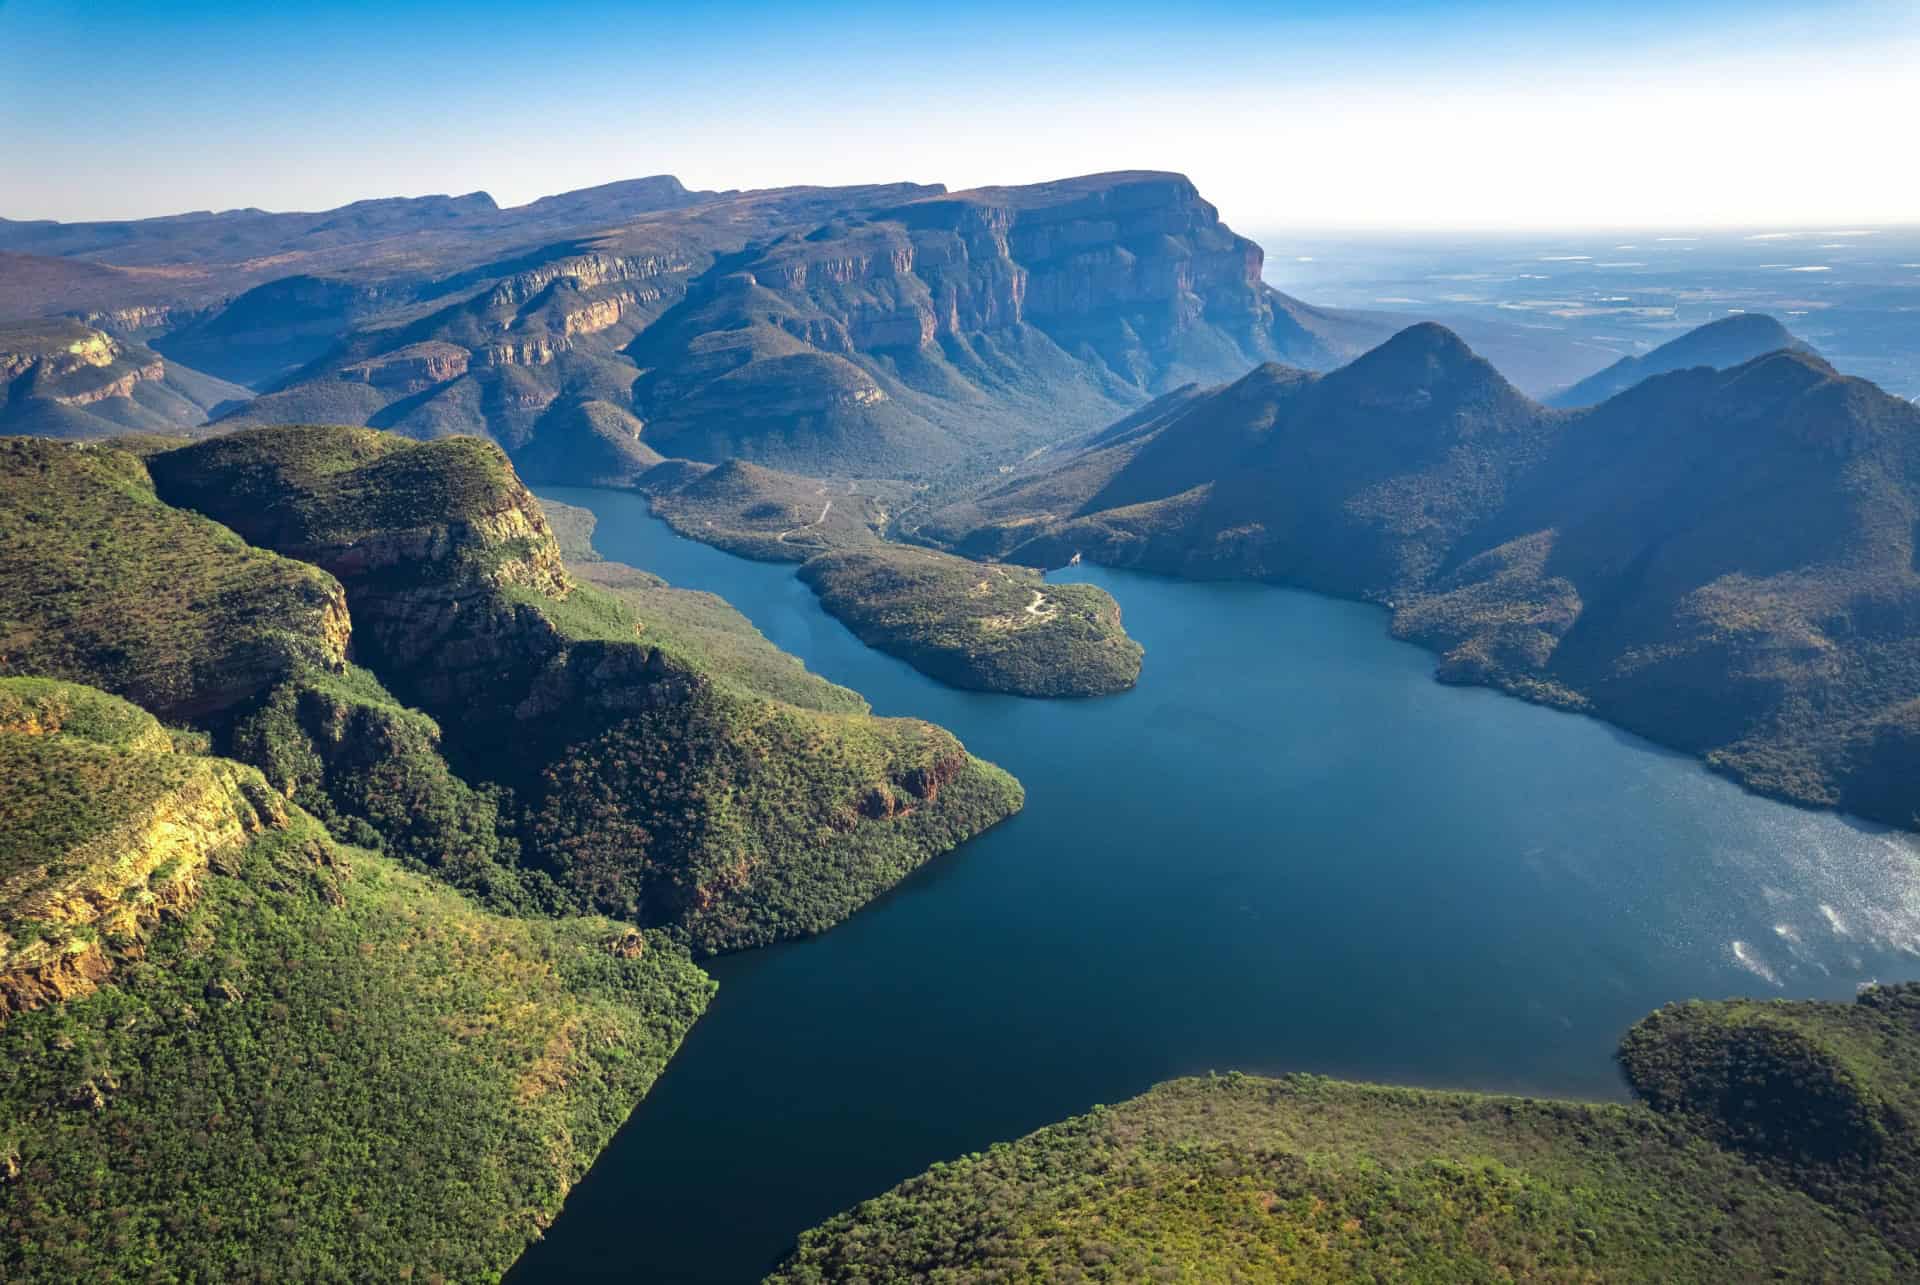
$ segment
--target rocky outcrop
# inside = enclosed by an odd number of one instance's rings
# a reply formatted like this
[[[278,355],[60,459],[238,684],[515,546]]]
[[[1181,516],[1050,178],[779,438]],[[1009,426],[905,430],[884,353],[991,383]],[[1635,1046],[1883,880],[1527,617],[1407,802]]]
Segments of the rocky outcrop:
[[[91,406],[112,398],[129,398],[137,383],[163,380],[166,371],[161,357],[144,348],[124,343],[103,332],[77,322],[0,328],[0,385],[11,385],[0,400],[35,398],[70,407]]]
[[[510,277],[494,287],[487,297],[488,304],[497,307],[514,306],[528,302],[557,282],[579,291],[615,282],[643,281],[687,271],[694,265],[688,256],[673,254],[623,255],[593,252],[558,259]]]
[[[130,337],[167,331],[201,319],[213,312],[215,308],[193,305],[156,304],[152,305],[134,305],[74,314],[81,323],[119,337]]]
[[[193,904],[210,864],[266,828],[288,824],[286,804],[254,770],[222,760],[174,753],[169,737],[151,716],[92,689],[30,680],[0,679],[0,760],[7,768],[3,791],[11,839],[22,846],[0,879],[0,1017],[89,994],[110,975],[118,959],[139,955],[139,943],[158,920]],[[107,796],[76,801],[73,782],[111,781],[117,784]],[[54,841],[34,841],[43,832],[62,836]]]
[[[552,363],[558,356],[572,348],[567,340],[531,337],[487,344],[473,353],[477,365],[487,368],[507,366],[540,366]]]
[[[428,342],[412,345],[343,367],[337,373],[339,378],[351,382],[365,383],[377,388],[409,394],[416,393],[464,375],[469,368],[470,354],[459,346],[445,343]]]
[[[1273,313],[1260,277],[1264,254],[1256,244],[1231,232],[1188,180],[1178,175],[1138,173],[1094,176],[1025,188],[983,189],[930,198],[878,214],[867,224],[783,243],[751,268],[752,278],[774,290],[803,294],[842,325],[859,349],[924,346],[944,337],[1033,323],[1070,347],[1098,320],[1108,332],[1093,336],[1114,369],[1132,382],[1151,382],[1165,355],[1154,351],[1204,323],[1222,327],[1253,359],[1273,353]],[[863,296],[855,307],[835,307],[850,288]]]

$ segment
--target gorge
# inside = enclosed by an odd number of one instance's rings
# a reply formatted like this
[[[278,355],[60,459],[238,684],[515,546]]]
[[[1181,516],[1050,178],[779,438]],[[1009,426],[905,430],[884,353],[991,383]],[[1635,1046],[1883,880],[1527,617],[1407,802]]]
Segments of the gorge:
[[[595,510],[599,551],[726,597],[815,671],[864,691],[879,712],[930,716],[1023,779],[1024,812],[819,939],[713,962],[721,991],[651,1095],[515,1273],[515,1280],[623,1279],[640,1254],[667,1280],[737,1282],[770,1271],[797,1231],[923,1168],[1183,1074],[1301,1070],[1395,1082],[1615,1100],[1622,1092],[1608,1056],[1621,1031],[1674,994],[1850,997],[1859,981],[1909,976],[1920,944],[1920,858],[1910,837],[1765,800],[1598,722],[1431,681],[1428,656],[1387,636],[1379,609],[1253,584],[1187,583],[1081,566],[1065,577],[1107,587],[1148,652],[1140,687],[1116,697],[1057,703],[951,690],[860,644],[783,565],[744,561],[676,536],[632,493],[541,488],[544,495]]]

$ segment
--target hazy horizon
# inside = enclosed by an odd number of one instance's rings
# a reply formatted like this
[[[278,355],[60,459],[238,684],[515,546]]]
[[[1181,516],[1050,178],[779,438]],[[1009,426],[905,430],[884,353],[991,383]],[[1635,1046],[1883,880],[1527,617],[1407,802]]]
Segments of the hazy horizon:
[[[1242,229],[1527,231],[1659,228],[1841,229],[1920,219],[1920,176],[1886,156],[1882,127],[1920,109],[1910,70],[1920,59],[1920,19],[1912,5],[1860,0],[1815,10],[1775,0],[1694,5],[1683,15],[1653,3],[1447,6],[1428,0],[1267,6],[1206,0],[1171,17],[1155,6],[1070,4],[1041,11],[997,3],[933,15],[856,2],[794,11],[745,0],[701,8],[592,5],[536,26],[504,4],[334,3],[276,15],[225,2],[155,10],[111,0],[69,12],[46,0],[0,0],[0,216],[98,221],[246,207],[311,211],[379,197],[486,191],[503,206],[630,177],[671,172],[693,189],[911,181],[967,188],[1119,169],[1179,170]]]

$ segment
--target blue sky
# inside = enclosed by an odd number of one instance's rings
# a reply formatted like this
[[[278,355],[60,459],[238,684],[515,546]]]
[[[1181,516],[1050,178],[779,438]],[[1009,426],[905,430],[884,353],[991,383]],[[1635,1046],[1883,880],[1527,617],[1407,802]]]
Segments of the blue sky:
[[[487,190],[504,203],[629,176],[671,171],[696,188],[908,179],[964,186],[1127,167],[1182,169],[1241,226],[1563,226],[1920,221],[1920,170],[1895,142],[1920,115],[1920,6],[1908,0],[1830,4],[1478,3],[1031,3],[773,5],[732,0],[712,4],[316,3],[269,12],[259,3],[0,0],[0,216],[123,218],[211,207],[319,208],[366,196]]]

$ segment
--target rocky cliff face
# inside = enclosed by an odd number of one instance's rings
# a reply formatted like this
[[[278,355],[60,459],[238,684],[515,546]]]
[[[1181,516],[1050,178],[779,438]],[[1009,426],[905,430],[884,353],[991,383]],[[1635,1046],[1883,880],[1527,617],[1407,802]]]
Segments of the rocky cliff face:
[[[665,453],[716,461],[733,454],[805,473],[920,473],[983,450],[1012,454],[1077,426],[1091,428],[1151,394],[1196,379],[1227,378],[1266,358],[1323,366],[1344,349],[1338,340],[1306,330],[1297,309],[1262,283],[1260,248],[1229,230],[1185,177],[1123,172],[1039,185],[937,195],[786,236],[690,294],[688,302],[639,337],[628,351],[645,370],[634,393],[654,444]]]
[[[796,708],[740,690],[702,665],[698,650],[663,639],[620,602],[571,578],[544,515],[494,445],[470,438],[421,443],[348,427],[247,430],[156,456],[151,466],[160,495],[225,521],[249,539],[326,569],[344,585],[354,617],[353,656],[401,698],[440,720],[448,759],[470,779],[508,785],[522,804],[530,851],[573,897],[648,923],[675,924],[706,950],[731,948],[823,928],[911,868],[1018,806],[1017,785],[969,756],[952,736],[926,724]],[[879,815],[862,805],[878,789],[897,802]]]
[[[1131,172],[953,194],[908,186],[724,194],[417,287],[446,306],[353,334],[236,415],[253,423],[376,422],[420,438],[480,430],[555,481],[606,475],[606,443],[574,411],[582,402],[603,402],[646,423],[649,446],[664,454],[715,462],[737,456],[811,475],[930,476],[968,460],[1013,459],[1073,431],[1094,428],[1165,388],[1232,377],[1265,359],[1323,367],[1351,349],[1351,332],[1262,284],[1260,248],[1229,230],[1187,179],[1175,174]]]
[[[142,938],[155,922],[192,904],[210,863],[243,845],[263,828],[287,825],[286,803],[253,770],[222,760],[175,753],[168,735],[150,715],[103,693],[74,685],[23,679],[0,679],[0,755],[9,843],[18,846],[0,866],[0,1020],[11,1014],[88,994],[107,978],[118,960],[138,956]]]
[[[113,398],[129,398],[138,382],[162,380],[166,371],[159,355],[77,322],[0,328],[0,385],[5,385],[3,401],[42,399],[62,406],[85,407]]]
[[[1027,324],[1041,327],[1067,350],[1091,342],[1115,374],[1142,387],[1154,386],[1177,353],[1179,336],[1209,323],[1225,328],[1228,340],[1254,359],[1275,351],[1259,246],[1232,233],[1189,181],[1178,175],[1117,174],[1024,188],[988,189],[923,199],[855,225],[829,225],[808,237],[788,239],[745,270],[747,281],[803,298],[822,315],[808,320],[860,350],[927,346],[939,340]]]

